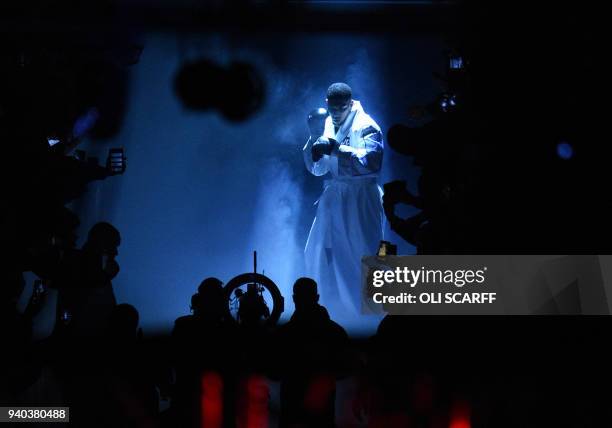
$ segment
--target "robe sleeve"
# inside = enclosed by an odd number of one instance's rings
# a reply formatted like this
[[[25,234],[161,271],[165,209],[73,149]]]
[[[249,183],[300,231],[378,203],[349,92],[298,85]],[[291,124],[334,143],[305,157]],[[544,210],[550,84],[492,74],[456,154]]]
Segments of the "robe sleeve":
[[[374,126],[370,126],[360,131],[356,146],[340,145],[335,153],[338,158],[338,168],[340,176],[355,176],[371,174],[379,172],[382,166],[383,150],[382,132]]]
[[[313,162],[311,152],[312,146],[317,140],[310,137],[303,149],[303,155],[306,168],[310,173],[316,176],[320,176],[324,175],[329,172],[329,155],[324,155],[318,162]]]

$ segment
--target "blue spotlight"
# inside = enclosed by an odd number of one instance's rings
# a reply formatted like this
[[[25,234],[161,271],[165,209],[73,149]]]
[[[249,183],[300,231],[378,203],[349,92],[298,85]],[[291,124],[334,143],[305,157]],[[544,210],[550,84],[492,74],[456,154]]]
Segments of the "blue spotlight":
[[[573,148],[570,144],[566,142],[562,142],[557,145],[557,154],[561,159],[568,160],[572,158],[574,153]]]

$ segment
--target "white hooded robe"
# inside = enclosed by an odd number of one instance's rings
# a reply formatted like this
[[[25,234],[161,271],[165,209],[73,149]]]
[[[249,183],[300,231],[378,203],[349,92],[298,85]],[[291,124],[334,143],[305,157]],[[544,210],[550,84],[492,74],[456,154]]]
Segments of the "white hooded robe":
[[[382,207],[382,191],[376,181],[381,168],[384,148],[380,128],[370,116],[365,113],[359,101],[354,100],[350,113],[336,133],[330,116],[326,118],[323,137],[332,138],[341,144],[331,155],[324,155],[318,162],[313,162],[311,153],[312,145],[317,140],[309,139],[303,149],[306,168],[315,176],[328,175],[329,179],[325,180],[323,193],[317,203],[317,210],[305,248],[305,261],[307,274],[317,281],[324,306],[338,303],[342,309],[348,311],[344,315],[360,314],[362,293],[361,274],[361,257],[375,254],[383,234],[384,215]]]

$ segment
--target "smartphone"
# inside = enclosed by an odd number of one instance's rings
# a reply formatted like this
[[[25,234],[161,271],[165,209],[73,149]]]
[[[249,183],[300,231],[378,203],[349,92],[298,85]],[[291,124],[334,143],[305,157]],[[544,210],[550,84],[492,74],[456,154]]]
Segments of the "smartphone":
[[[117,173],[121,173],[125,171],[125,163],[124,148],[111,148],[109,151],[109,166],[112,172]]]

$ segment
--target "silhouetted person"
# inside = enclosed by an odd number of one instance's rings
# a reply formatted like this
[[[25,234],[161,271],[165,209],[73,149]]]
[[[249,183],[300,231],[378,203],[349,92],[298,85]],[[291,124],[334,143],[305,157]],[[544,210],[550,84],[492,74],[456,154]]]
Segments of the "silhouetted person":
[[[128,303],[116,305],[111,315],[108,332],[109,339],[114,343],[122,343],[131,344],[135,342],[141,333],[141,331],[138,327],[139,323],[139,314],[136,308]]]
[[[40,361],[31,357],[34,351],[32,345],[32,319],[40,310],[44,301],[44,294],[40,294],[35,287],[26,307],[22,313],[18,311],[17,302],[25,287],[25,283],[22,274],[13,270],[3,271],[0,289],[0,340],[11,345],[6,347],[0,367],[0,402],[9,403],[13,402],[14,397],[35,382],[40,373]]]
[[[279,328],[274,345],[276,366],[281,382],[281,416],[280,423],[282,427],[301,426],[334,427],[336,380],[350,363],[348,349],[348,335],[342,327],[330,319],[328,312],[324,307],[318,304],[319,297],[316,282],[309,278],[298,278],[293,287],[293,298],[295,305],[295,311],[289,322]]]
[[[207,384],[203,379],[211,374],[222,381],[223,407],[223,426],[230,427],[234,425],[234,387],[233,372],[236,368],[239,355],[237,350],[238,342],[236,328],[224,318],[226,301],[222,282],[215,278],[207,278],[200,285],[197,293],[192,296],[191,301],[192,314],[177,318],[172,334],[174,360],[176,371],[176,384],[172,399],[172,416],[175,420],[172,424],[180,423],[180,426],[200,426],[203,411],[209,409],[201,406],[202,390]]]
[[[108,223],[102,222],[93,226],[88,235],[88,239],[81,250],[73,254],[65,263],[58,280],[59,295],[58,302],[58,328],[72,336],[100,336],[105,332],[109,324],[112,313],[116,304],[116,300],[112,286],[112,279],[119,273],[119,266],[115,259],[121,240],[118,230]]]
[[[109,426],[116,419],[112,412],[107,412],[108,418],[100,417],[92,421],[88,420],[90,414],[98,414],[107,406],[113,406],[115,397],[110,393],[109,388],[114,388],[113,366],[117,357],[112,351],[118,347],[125,357],[130,352],[125,345],[117,346],[108,340],[108,334],[116,307],[116,301],[111,282],[120,269],[115,259],[121,239],[119,232],[111,224],[102,222],[93,226],[89,232],[87,240],[81,249],[68,252],[63,257],[59,271],[53,282],[58,289],[57,311],[53,345],[58,362],[59,375],[64,381],[64,392],[67,403],[75,409],[71,414],[71,424],[78,426]],[[128,366],[133,363],[125,361]]]
[[[142,331],[139,327],[139,314],[134,306],[127,304],[120,304],[115,307],[111,315],[105,346],[103,350],[103,363],[105,375],[105,388],[108,398],[109,406],[106,413],[113,426],[127,427],[138,426],[154,427],[156,423],[159,397],[155,388],[151,356],[145,354],[141,346],[141,339]]]
[[[62,206],[45,208],[45,218],[40,219],[39,209],[20,218],[23,227],[29,230],[18,238],[23,249],[19,251],[14,251],[13,257],[17,256],[12,262],[14,267],[23,271],[30,271],[36,274],[39,278],[44,279],[49,286],[54,287],[50,281],[56,274],[64,256],[75,248],[77,239],[76,230],[80,223],[78,216],[66,208]]]
[[[214,277],[210,277],[203,280],[198,289],[199,303],[199,307],[194,309],[194,314],[201,318],[210,322],[217,323],[224,322],[225,311],[223,306],[226,304],[222,281]],[[196,315],[196,309],[199,311]]]
[[[192,342],[198,340],[198,336],[207,331],[211,331],[224,328],[226,324],[224,319],[226,302],[222,282],[216,278],[211,277],[202,281],[198,288],[198,293],[192,295],[190,308],[193,314],[180,317],[175,321],[174,329],[172,334],[174,338],[180,342]]]

